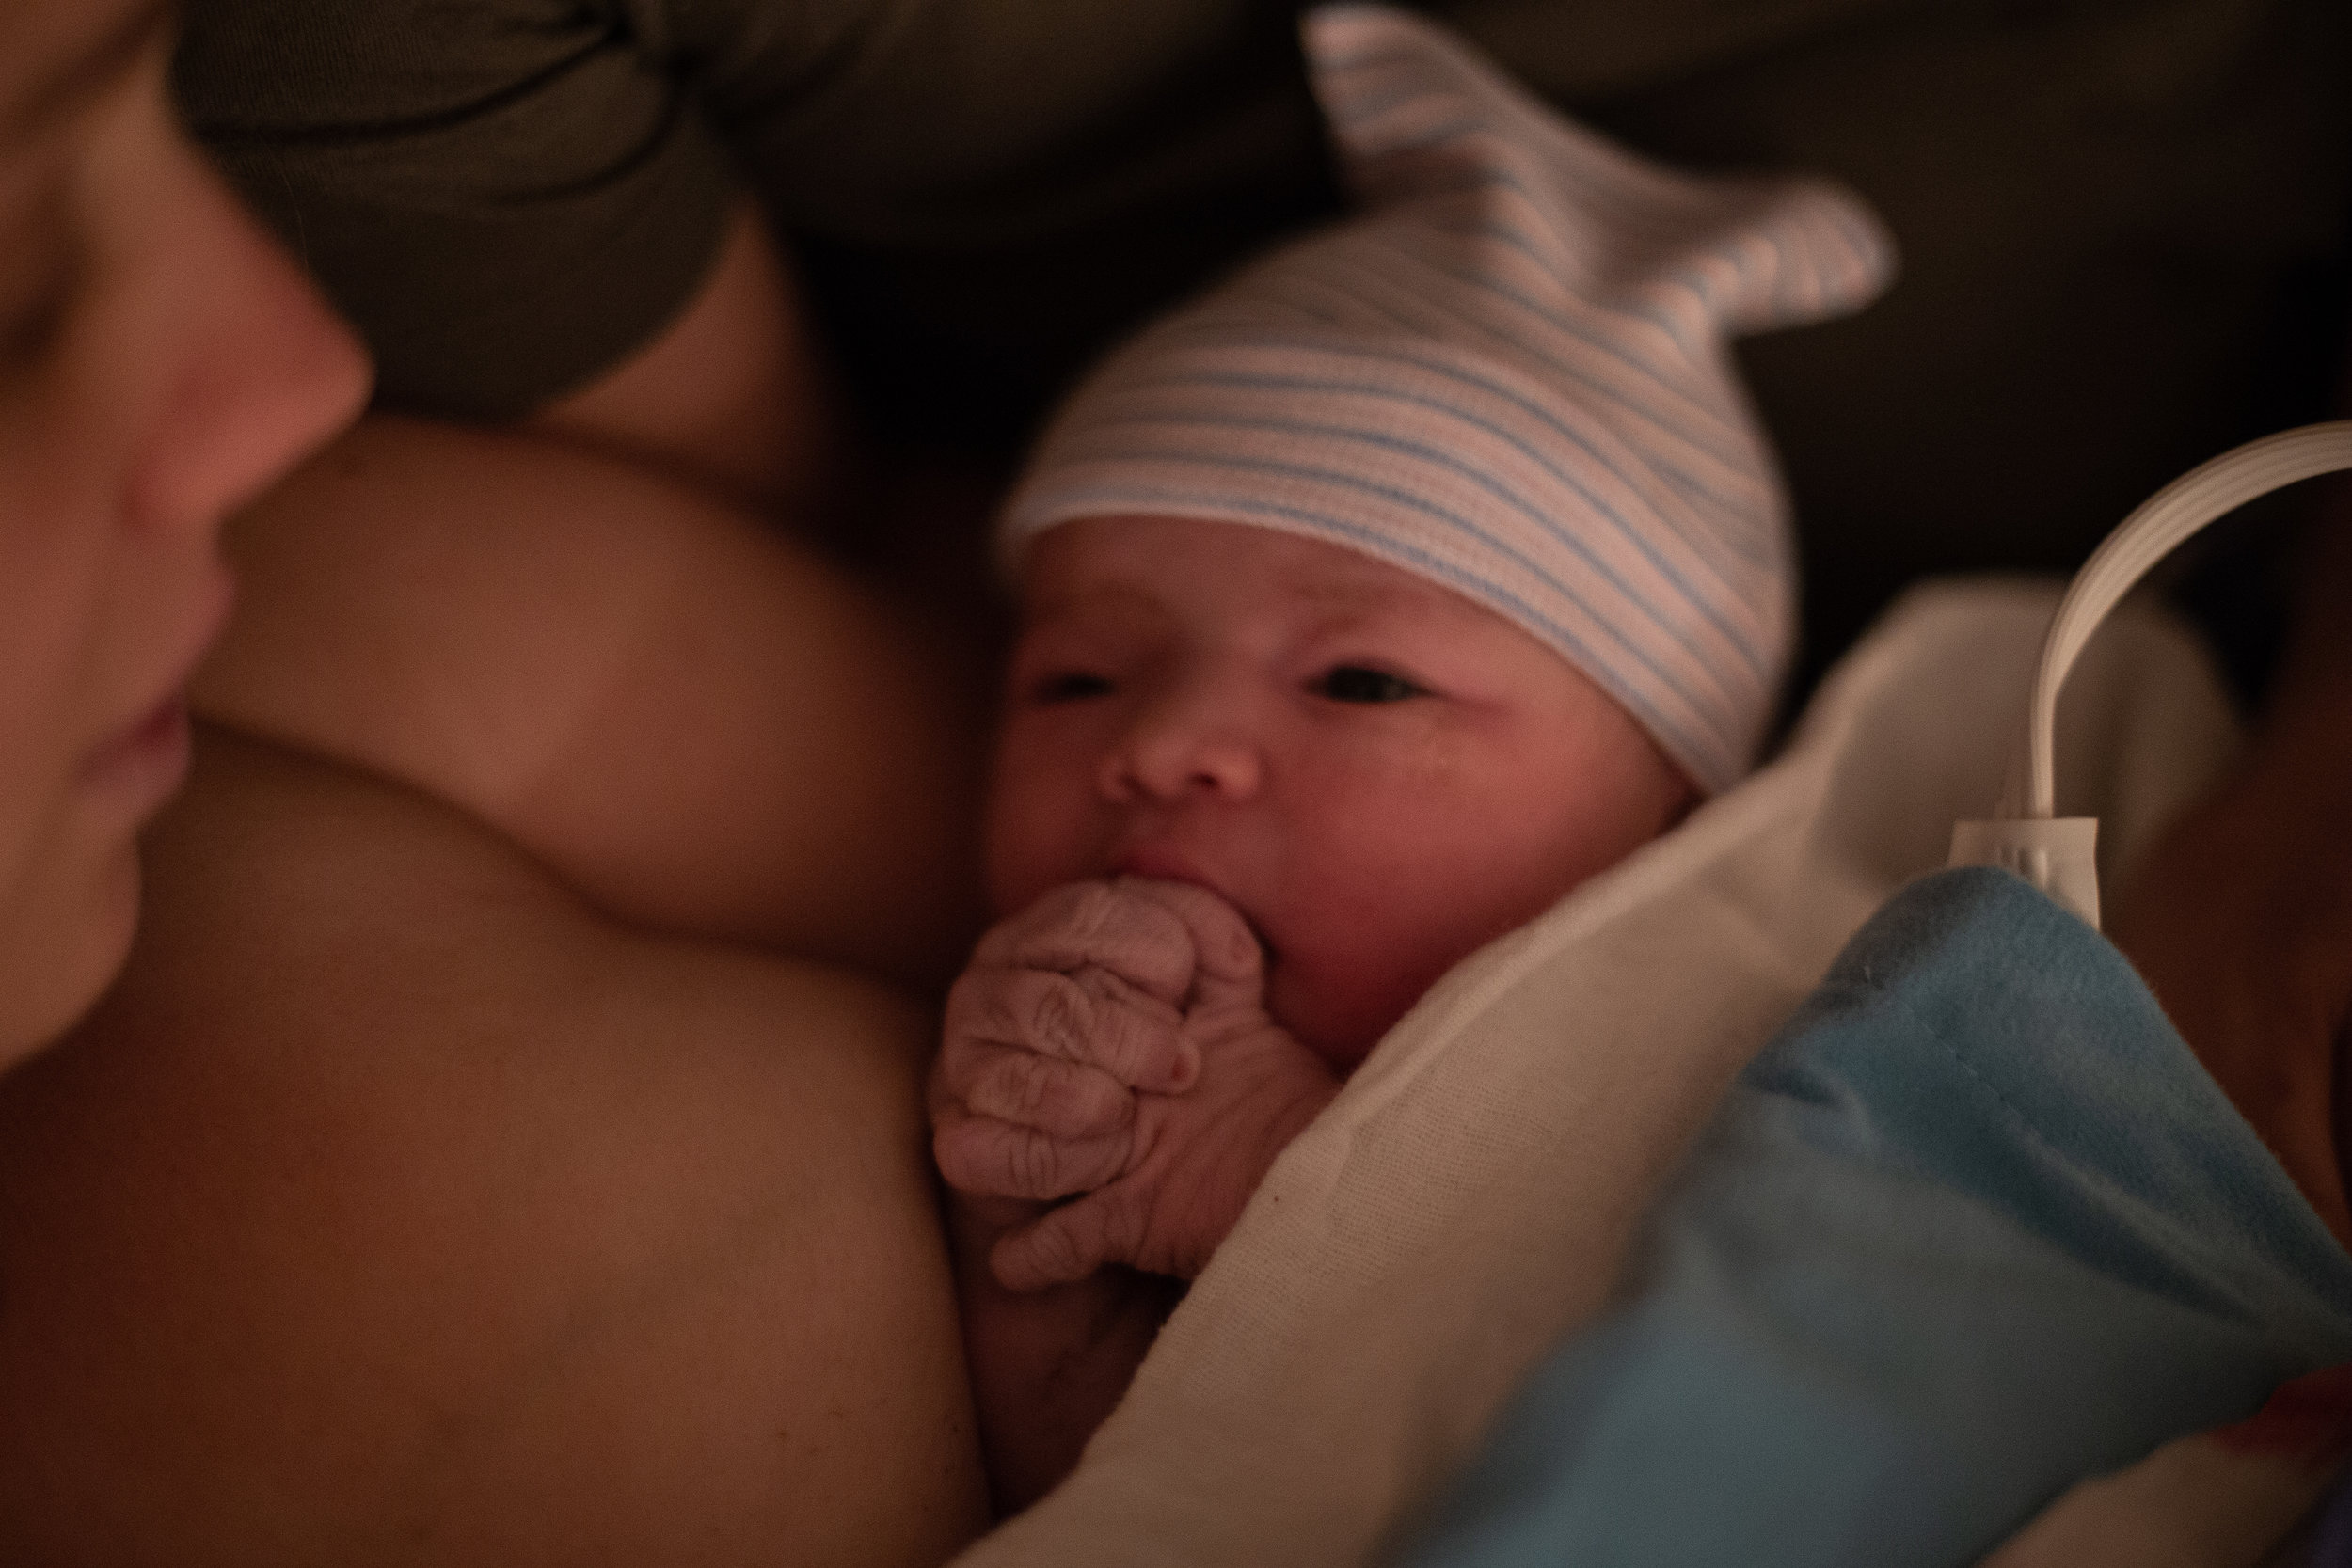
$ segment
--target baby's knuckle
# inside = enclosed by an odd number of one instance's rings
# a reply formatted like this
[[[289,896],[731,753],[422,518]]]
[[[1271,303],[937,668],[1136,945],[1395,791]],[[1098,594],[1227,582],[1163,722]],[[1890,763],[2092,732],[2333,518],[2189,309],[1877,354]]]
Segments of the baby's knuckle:
[[[1022,949],[1025,958],[1059,967],[1072,961],[1097,939],[1108,914],[1106,888],[1097,881],[1067,885],[1043,897],[1034,907]]]
[[[1046,1277],[1059,1281],[1077,1280],[1091,1272],[1087,1253],[1076,1232],[1077,1213],[1074,1208],[1041,1221],[1033,1232],[1032,1261]]]
[[[1114,1076],[1130,1084],[1144,1076],[1152,1060],[1157,1040],[1153,1022],[1133,1006],[1108,1009],[1098,1030],[1094,1058]]]
[[[1086,934],[1098,933],[1117,919],[1122,901],[1112,883],[1100,880],[1091,880],[1075,884],[1073,904],[1067,918],[1073,930]]]
[[[1133,1122],[1136,1093],[1105,1073],[1090,1070],[1071,1085],[1072,1116],[1082,1120],[1086,1132],[1098,1137],[1117,1137]]]
[[[1003,1086],[1009,1119],[1032,1122],[1042,1120],[1052,1107],[1057,1083],[1056,1070],[1058,1065],[1053,1059],[1026,1053],[1009,1061],[1005,1070]]]
[[[1204,965],[1226,976],[1256,967],[1259,951],[1256,937],[1237,911],[1220,899],[1204,894],[1196,906],[1196,923],[1191,935]]]
[[[979,1192],[988,1189],[989,1164],[977,1154],[975,1146],[974,1131],[968,1122],[943,1126],[934,1132],[932,1151],[934,1161],[946,1181],[959,1191]]]
[[[1051,975],[1030,999],[1025,1037],[1057,1056],[1079,1057],[1094,1023],[1092,1003],[1081,987],[1063,975]]]
[[[1057,1196],[1062,1163],[1059,1148],[1054,1141],[1033,1130],[1021,1129],[1006,1140],[1005,1152],[1012,1190],[1023,1196],[1044,1197]]]
[[[1026,1010],[1025,971],[999,969],[965,977],[949,995],[946,1036],[951,1045],[996,1043],[1015,1039]]]
[[[1169,905],[1168,898],[1183,899],[1197,891],[1183,884],[1165,884],[1149,893],[1132,897],[1127,904],[1127,924],[1132,940],[1152,951],[1183,955],[1191,943],[1189,925],[1181,909]]]

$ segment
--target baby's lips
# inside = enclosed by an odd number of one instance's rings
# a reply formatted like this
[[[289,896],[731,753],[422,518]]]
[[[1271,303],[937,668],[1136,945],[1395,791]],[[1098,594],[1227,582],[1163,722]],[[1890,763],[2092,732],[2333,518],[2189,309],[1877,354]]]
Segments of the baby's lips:
[[[1120,850],[1113,861],[1113,879],[1181,884],[1206,891],[1239,917],[1261,955],[1271,955],[1271,946],[1253,916],[1221,880],[1183,851],[1166,843],[1133,843]]]

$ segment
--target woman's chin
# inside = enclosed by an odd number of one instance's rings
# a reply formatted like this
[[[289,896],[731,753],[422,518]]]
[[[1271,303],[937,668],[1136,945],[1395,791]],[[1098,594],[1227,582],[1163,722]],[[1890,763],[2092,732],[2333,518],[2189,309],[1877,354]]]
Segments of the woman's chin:
[[[0,1072],[60,1038],[89,1011],[120,972],[131,947],[140,907],[141,874],[135,842],[127,839],[99,865],[87,868],[72,897],[24,898],[16,909],[0,910]]]

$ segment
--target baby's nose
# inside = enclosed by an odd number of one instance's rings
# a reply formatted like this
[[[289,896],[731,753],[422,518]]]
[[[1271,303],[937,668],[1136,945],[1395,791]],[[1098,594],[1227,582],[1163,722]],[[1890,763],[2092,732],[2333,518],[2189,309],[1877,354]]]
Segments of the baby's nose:
[[[1100,782],[1106,799],[1174,800],[1193,794],[1239,800],[1256,794],[1263,781],[1265,763],[1260,736],[1240,705],[1211,689],[1169,693],[1142,711],[1104,760]]]

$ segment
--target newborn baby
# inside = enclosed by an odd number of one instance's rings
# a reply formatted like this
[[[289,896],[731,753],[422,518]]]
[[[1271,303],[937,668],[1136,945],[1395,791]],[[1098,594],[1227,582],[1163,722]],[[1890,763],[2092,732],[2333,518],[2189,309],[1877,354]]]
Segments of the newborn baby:
[[[1331,544],[1241,524],[1168,515],[1073,520],[1039,539],[1025,568],[1025,624],[1010,673],[986,838],[994,907],[1018,912],[989,935],[950,999],[938,1148],[942,1165],[959,1189],[1037,1199],[1084,1194],[1006,1237],[993,1255],[998,1277],[1016,1289],[1078,1279],[1108,1261],[1189,1277],[1224,1236],[1273,1158],[1411,1004],[1454,963],[1673,824],[1693,787],[1621,705],[1575,667],[1502,616],[1424,578]]]
[[[990,894],[1000,916],[950,995],[931,1095],[937,1163],[956,1196],[968,1349],[1002,1505],[1024,1503],[1056,1480],[1129,1379],[1172,1294],[1142,1276],[1189,1277],[1204,1267],[1274,1161],[1394,1023],[1449,968],[1676,823],[1693,800],[1740,777],[1769,717],[1792,629],[1785,507],[1769,451],[1729,369],[1725,336],[1853,309],[1883,285],[1889,253],[1867,213],[1820,182],[1699,181],[1655,168],[1561,120],[1437,27],[1398,18],[1400,47],[1353,54],[1307,30],[1315,85],[1364,211],[1255,264],[1116,353],[1060,410],[1007,510],[1004,542],[1023,595],[985,834]]]

